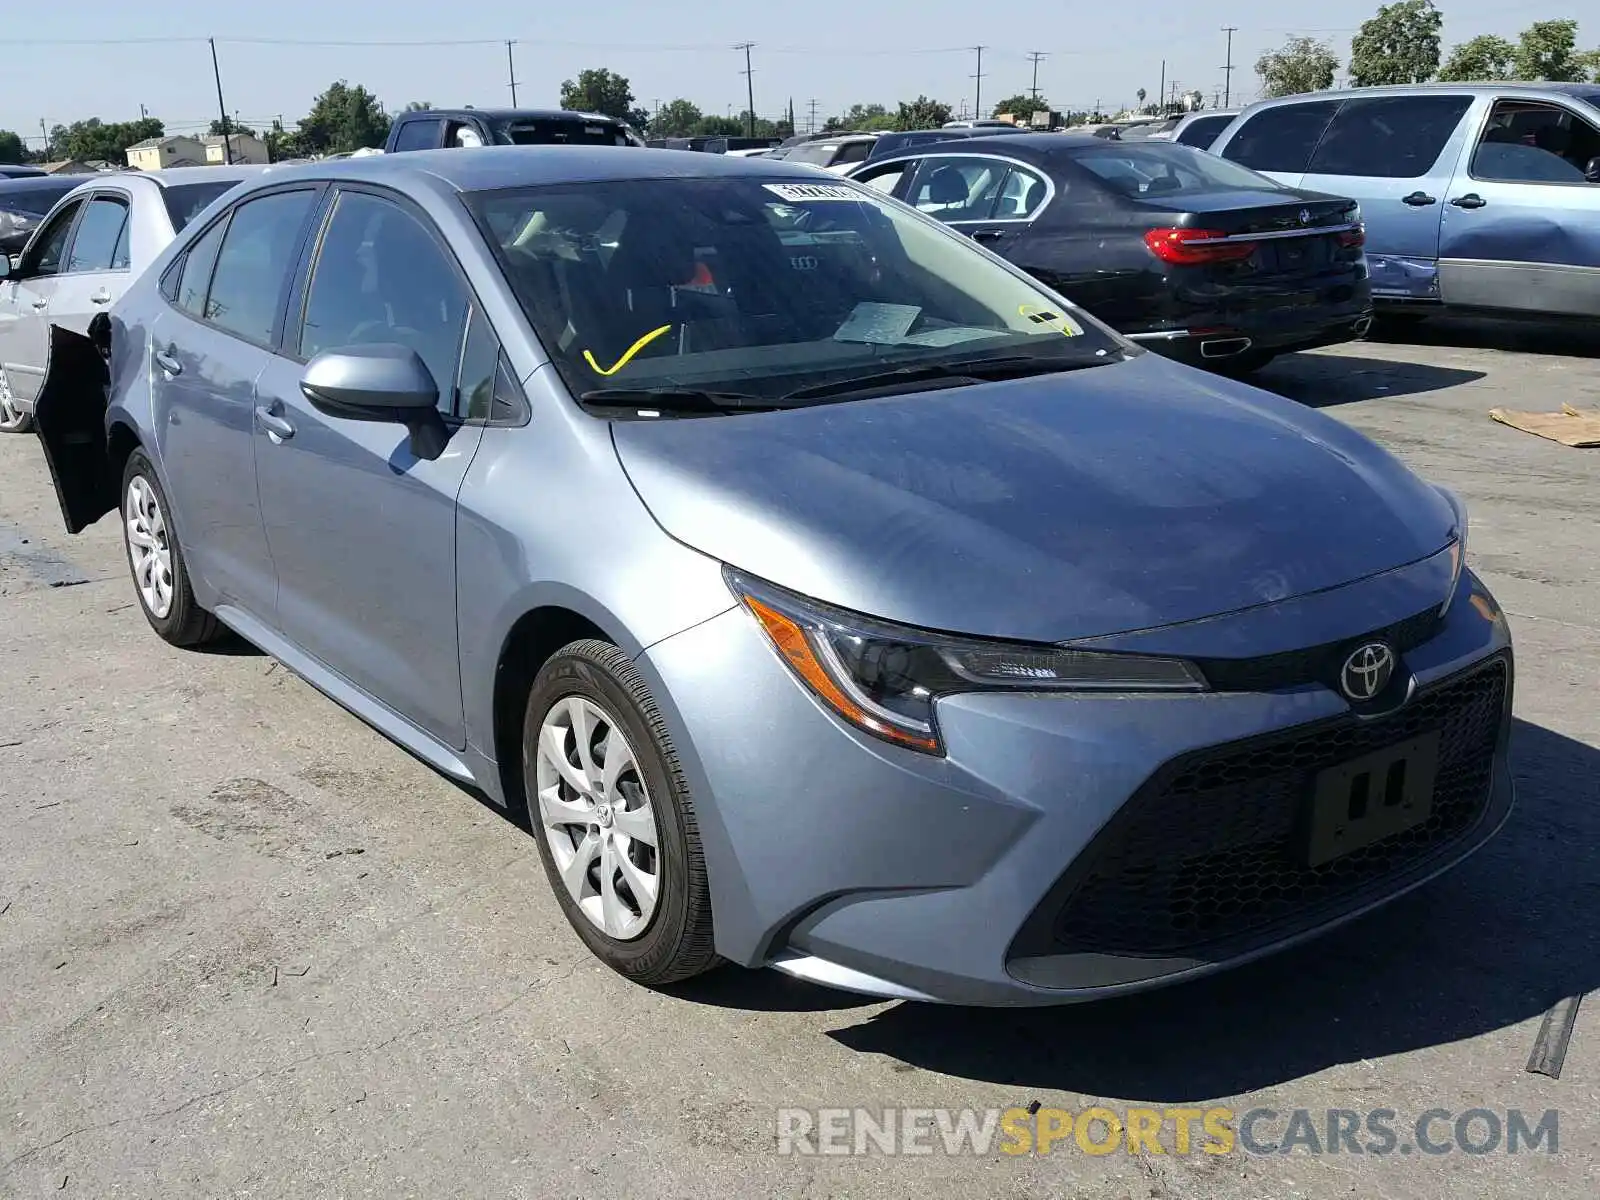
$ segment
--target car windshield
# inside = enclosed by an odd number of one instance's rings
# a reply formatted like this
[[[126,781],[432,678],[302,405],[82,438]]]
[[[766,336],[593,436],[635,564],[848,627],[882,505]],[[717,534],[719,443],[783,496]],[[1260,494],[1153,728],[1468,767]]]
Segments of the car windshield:
[[[1078,309],[1069,308],[947,230],[854,183],[762,177],[640,179],[480,192],[468,200],[531,324],[575,396],[601,389],[699,389],[777,400],[797,390],[892,370],[928,368],[990,356],[1012,363],[1026,355],[1048,370],[1114,361],[1122,344]]]
[[[607,122],[555,118],[551,119],[521,120],[504,126],[503,137],[512,144],[523,145],[566,144],[599,145],[627,145],[628,141],[625,132],[620,126]]]
[[[175,233],[183,230],[191,220],[214,201],[237,185],[238,180],[222,180],[166,186],[163,190],[163,199]]]
[[[841,143],[815,142],[796,146],[789,151],[787,158],[797,162],[826,166],[831,163],[840,149]]]
[[[1189,194],[1240,191],[1286,191],[1283,186],[1263,175],[1222,158],[1181,145],[1152,142],[1131,145],[1115,142],[1090,144],[1076,149],[1071,158],[1073,164],[1092,173],[1116,193],[1133,198],[1150,198]]]

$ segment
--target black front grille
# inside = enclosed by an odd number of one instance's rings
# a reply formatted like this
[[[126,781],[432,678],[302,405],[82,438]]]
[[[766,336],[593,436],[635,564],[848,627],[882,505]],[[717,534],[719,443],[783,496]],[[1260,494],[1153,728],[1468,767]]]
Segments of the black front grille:
[[[1401,656],[1432,639],[1442,628],[1443,618],[1436,605],[1408,618],[1357,637],[1277,654],[1239,659],[1199,659],[1195,661],[1212,690],[1226,692],[1267,691],[1320,682],[1337,689],[1340,668],[1348,652],[1361,643],[1376,640],[1386,641]]]
[[[1504,659],[1497,659],[1479,670],[1424,692],[1388,718],[1365,722],[1349,717],[1187,755],[1168,764],[1140,789],[1075,862],[1019,936],[1012,956],[1034,953],[1206,956],[1206,947],[1228,946],[1224,958],[1290,932],[1284,927],[1313,925],[1358,902],[1373,889],[1443,853],[1477,826],[1491,795],[1493,762],[1501,731],[1510,672]],[[1315,867],[1306,864],[1304,816],[1315,776],[1321,770],[1435,731],[1440,734],[1440,758],[1430,816],[1422,824]]]

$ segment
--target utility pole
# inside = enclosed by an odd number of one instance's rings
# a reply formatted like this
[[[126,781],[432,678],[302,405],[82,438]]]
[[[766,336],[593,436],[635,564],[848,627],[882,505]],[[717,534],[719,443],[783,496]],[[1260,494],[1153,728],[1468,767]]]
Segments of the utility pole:
[[[1224,67],[1225,81],[1222,108],[1231,107],[1231,74],[1234,69],[1231,56],[1231,45],[1234,33],[1238,31],[1238,27],[1222,27],[1227,37],[1227,52],[1226,63]]]
[[[231,141],[228,115],[224,102],[215,42],[215,38],[208,38],[213,64],[224,146],[225,156],[225,161],[228,165],[232,165]]]
[[[47,161],[50,159],[52,150],[51,141],[47,128],[46,119],[41,118],[39,123]]]
[[[140,105],[140,115],[142,121],[148,117],[148,110],[146,105],[141,102]]]
[[[808,134],[816,132],[816,120],[818,101],[815,97],[809,100]]]
[[[1033,71],[1031,92],[1033,100],[1037,101],[1039,96],[1038,75],[1039,63],[1046,56],[1045,52],[1029,52],[1028,56],[1032,62]]]
[[[508,77],[512,108],[517,106],[517,81],[515,77],[515,71],[513,51],[514,41],[508,38],[505,42],[507,59]]]
[[[975,94],[973,116],[974,120],[980,119],[982,114],[981,95],[981,82],[983,77],[982,64],[982,57],[985,47],[981,45],[974,47],[977,57],[976,72],[973,77],[975,81]]]
[[[1161,83],[1156,94],[1157,98],[1157,104],[1162,106],[1165,102],[1166,88],[1166,62],[1164,58],[1161,62]]]
[[[748,137],[755,138],[755,113],[753,97],[753,71],[751,65],[751,53],[754,43],[747,41],[733,47],[744,52],[746,65],[744,72],[747,81],[748,121]]]

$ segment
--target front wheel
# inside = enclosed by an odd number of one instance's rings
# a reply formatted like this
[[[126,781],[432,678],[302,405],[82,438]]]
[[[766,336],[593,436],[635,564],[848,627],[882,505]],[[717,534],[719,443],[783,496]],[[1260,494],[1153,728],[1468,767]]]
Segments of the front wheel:
[[[127,555],[141,609],[155,632],[169,643],[184,648],[214,640],[221,630],[217,620],[197,604],[188,578],[186,562],[170,522],[170,508],[152,464],[143,449],[136,449],[129,457],[123,474],[121,515]]]
[[[0,433],[26,433],[32,429],[34,423],[32,414],[20,410],[17,406],[3,367],[0,367]]]
[[[625,977],[648,986],[670,984],[703,972],[716,964],[709,889],[694,807],[664,722],[645,683],[625,653],[608,643],[586,639],[566,646],[543,665],[530,692],[523,731],[523,770],[532,828],[550,883],[570,924],[595,956]]]

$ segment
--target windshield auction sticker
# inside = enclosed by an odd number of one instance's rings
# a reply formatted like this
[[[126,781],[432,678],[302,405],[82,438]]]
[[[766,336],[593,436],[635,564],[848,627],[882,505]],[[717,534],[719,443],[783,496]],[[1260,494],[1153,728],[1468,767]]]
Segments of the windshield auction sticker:
[[[865,199],[861,192],[849,185],[821,183],[764,184],[766,190],[791,203],[823,200],[854,201],[858,202]]]

